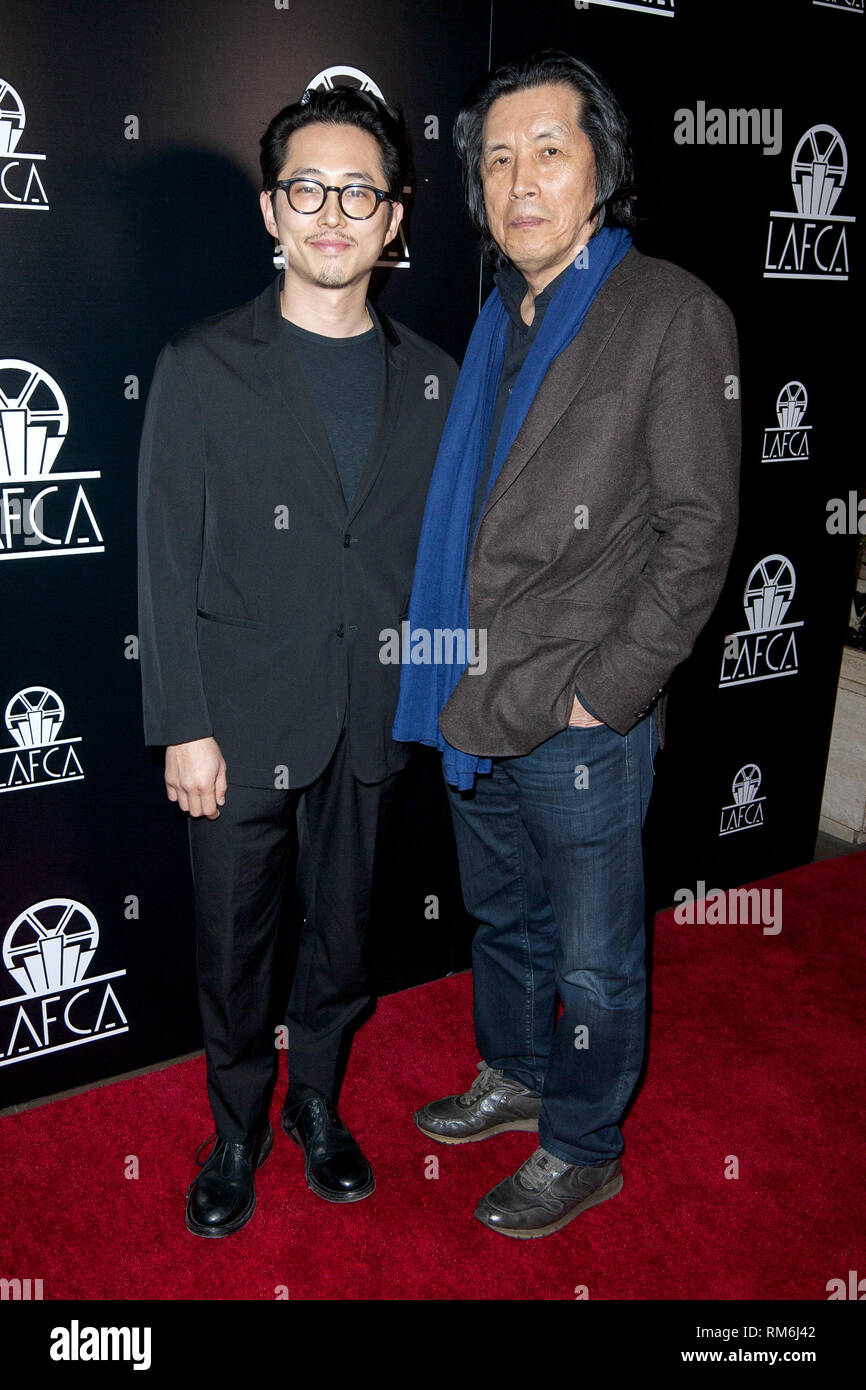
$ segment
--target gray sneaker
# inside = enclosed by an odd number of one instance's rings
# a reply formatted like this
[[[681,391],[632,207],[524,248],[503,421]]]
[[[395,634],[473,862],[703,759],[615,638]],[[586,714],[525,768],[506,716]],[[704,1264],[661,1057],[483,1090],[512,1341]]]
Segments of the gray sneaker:
[[[440,1142],[453,1144],[473,1142],[504,1131],[524,1131],[537,1132],[541,1097],[518,1082],[504,1076],[502,1071],[491,1068],[482,1060],[478,1065],[479,1074],[467,1092],[430,1103],[414,1114],[415,1124],[424,1135]]]
[[[582,1167],[569,1164],[542,1148],[538,1148],[515,1173],[493,1188],[479,1203],[474,1215],[487,1227],[504,1235],[525,1239],[543,1236],[559,1230],[582,1212],[616,1195],[623,1186],[620,1158],[606,1164]]]

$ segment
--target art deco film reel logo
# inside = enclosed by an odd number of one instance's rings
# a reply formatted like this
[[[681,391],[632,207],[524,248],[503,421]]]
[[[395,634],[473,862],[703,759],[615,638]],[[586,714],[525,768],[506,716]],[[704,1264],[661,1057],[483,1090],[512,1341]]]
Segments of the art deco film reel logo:
[[[63,701],[55,691],[45,686],[30,686],[15,693],[7,703],[4,714],[5,725],[12,740],[11,746],[0,748],[0,793],[42,786],[55,786],[66,782],[83,780],[84,774],[75,745],[81,744],[81,736],[59,737],[66,714]]]
[[[24,153],[19,147],[26,123],[26,115],[24,105],[19,94],[11,84],[0,77],[0,209],[48,210],[48,202],[37,165],[47,157],[43,154]]]
[[[14,358],[0,359],[0,560],[59,555],[104,552],[104,541],[83,482],[101,477],[98,470],[63,472],[54,469],[70,425],[66,400],[60,386],[48,372],[32,362]]]
[[[802,382],[792,380],[786,383],[779,392],[776,403],[777,426],[767,426],[764,432],[762,460],[768,462],[791,462],[809,459],[809,432],[813,426],[802,423],[808,404],[808,393]]]
[[[726,635],[719,687],[724,688],[777,678],[796,675],[799,669],[795,630],[803,626],[802,620],[788,623],[783,621],[790,607],[796,587],[795,572],[790,560],[781,554],[770,554],[761,559],[751,571],[744,590],[744,608],[748,625],[747,629]]]
[[[99,943],[99,927],[95,915],[86,905],[73,899],[58,897],[35,902],[14,918],[6,930],[2,944],[2,962],[20,993],[0,1001],[0,1067],[9,1065],[128,1032],[128,1022],[112,983],[125,976],[125,969],[86,977]]]
[[[723,836],[741,831],[756,828],[764,823],[764,804],[766,797],[757,795],[762,779],[761,769],[756,764],[747,764],[740,768],[735,775],[732,784],[732,803],[722,808],[721,814],[719,836]]]
[[[675,0],[588,0],[589,5],[598,5],[610,8],[615,8],[661,16],[674,17],[675,11]]]
[[[847,181],[847,150],[841,134],[833,126],[818,124],[807,130],[798,143],[791,163],[791,181],[796,211],[771,211],[763,278],[826,280],[847,280],[849,276],[848,230],[856,220],[854,216],[838,214],[834,211]]]
[[[342,87],[347,87],[371,93],[381,100],[387,100],[377,83],[367,74],[358,68],[343,64],[337,64],[329,67],[316,74],[306,86],[306,91],[327,91]],[[403,223],[401,223],[396,238],[384,248],[382,258],[376,262],[377,266],[385,268],[410,268],[409,250],[406,240]],[[407,185],[402,190],[405,196],[412,194],[412,187]]]

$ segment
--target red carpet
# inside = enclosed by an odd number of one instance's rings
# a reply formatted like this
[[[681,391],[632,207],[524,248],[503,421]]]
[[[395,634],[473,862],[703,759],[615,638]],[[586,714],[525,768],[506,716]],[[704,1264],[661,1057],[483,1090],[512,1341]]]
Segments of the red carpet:
[[[182,1214],[196,1146],[211,1130],[201,1059],[0,1120],[4,1204],[0,1219],[0,1277],[42,1278],[47,1299],[273,1299],[282,1284],[292,1299],[470,1299],[571,1300],[584,1284],[591,1299],[826,1299],[827,1280],[865,1272],[863,1152],[864,984],[866,861],[866,852],[791,871],[761,885],[783,889],[783,928],[775,937],[752,925],[678,926],[667,912],[656,920],[649,1072],[625,1126],[625,1185],[620,1196],[581,1216],[557,1235],[526,1243],[488,1233],[471,1215],[477,1199],[532,1151],[534,1135],[506,1135],[468,1146],[436,1146],[417,1133],[410,1114],[424,1100],[466,1087],[475,1074],[468,973],[386,998],[356,1040],[340,1110],[370,1155],[379,1184],[372,1198],[345,1208],[324,1203],[305,1188],[300,1151],[281,1134],[257,1179],[258,1209],[243,1231],[217,1242],[188,1235]],[[124,1177],[128,1155],[138,1155],[140,1177]],[[435,1152],[439,1179],[425,1178],[425,1159]],[[739,1178],[724,1177],[731,1154],[739,1160]],[[277,1122],[282,1080],[271,1118]]]

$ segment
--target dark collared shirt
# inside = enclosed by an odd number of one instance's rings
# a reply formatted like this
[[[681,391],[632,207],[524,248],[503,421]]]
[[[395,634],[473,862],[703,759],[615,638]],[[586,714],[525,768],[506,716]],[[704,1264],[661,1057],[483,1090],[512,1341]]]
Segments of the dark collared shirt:
[[[495,275],[495,282],[510,319],[506,329],[505,350],[485,458],[474,500],[469,533],[471,540],[483,506],[489,482],[492,463],[505,411],[515,383],[541,326],[548,305],[570,267],[566,267],[534,300],[534,319],[528,326],[521,317],[521,304],[527,293],[528,287],[523,275],[510,263]]]

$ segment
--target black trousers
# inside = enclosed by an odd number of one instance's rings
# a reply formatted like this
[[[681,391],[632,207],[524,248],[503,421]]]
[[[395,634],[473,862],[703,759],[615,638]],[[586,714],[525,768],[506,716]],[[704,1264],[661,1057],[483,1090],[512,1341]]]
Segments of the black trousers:
[[[326,771],[306,789],[283,791],[230,785],[218,820],[190,819],[189,830],[196,910],[198,993],[205,1042],[208,1093],[218,1135],[238,1143],[264,1127],[277,1074],[282,1025],[287,1023],[290,1090],[308,1084],[335,1103],[352,1022],[370,1001],[363,949],[369,918],[377,849],[385,833],[398,773],[375,784],[359,783],[351,773],[344,730]],[[286,904],[294,893],[303,916],[295,951],[288,937]],[[298,843],[297,810],[303,796],[303,833]]]

